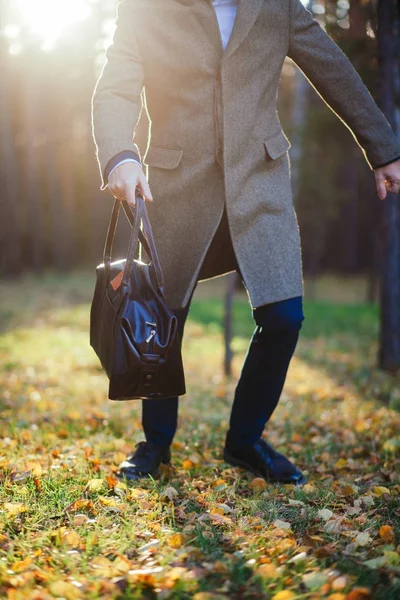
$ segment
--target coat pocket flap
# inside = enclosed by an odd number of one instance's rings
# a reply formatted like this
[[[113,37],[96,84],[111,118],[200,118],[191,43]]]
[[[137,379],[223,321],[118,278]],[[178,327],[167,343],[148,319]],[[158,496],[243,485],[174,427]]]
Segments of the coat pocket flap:
[[[285,135],[281,129],[279,132],[263,141],[269,156],[273,159],[275,159],[282,155],[291,147],[291,143]]]
[[[168,169],[172,169],[176,168],[179,164],[181,160],[183,153],[183,149],[172,147],[167,147],[150,145],[146,154],[144,158],[144,163],[150,166]]]

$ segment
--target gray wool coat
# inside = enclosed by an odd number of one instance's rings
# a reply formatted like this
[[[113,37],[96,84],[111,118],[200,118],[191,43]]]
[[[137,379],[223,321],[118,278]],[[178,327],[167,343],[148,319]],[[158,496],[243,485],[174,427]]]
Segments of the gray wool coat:
[[[299,0],[240,0],[233,32],[224,53],[215,12],[210,0],[124,0],[118,4],[115,34],[92,97],[92,130],[102,181],[101,190],[105,190],[104,169],[111,157],[124,150],[133,150],[143,157],[154,202],[146,204],[165,280],[165,298],[172,309],[185,306],[196,282],[203,261],[226,207],[232,243],[252,308],[304,294],[299,227],[292,197],[289,151],[291,143],[282,129],[276,106],[278,84],[285,56],[292,59],[336,116],[348,127],[371,169],[400,156],[400,146],[390,125],[349,60]],[[134,135],[143,108],[151,119],[150,145],[143,147]]]

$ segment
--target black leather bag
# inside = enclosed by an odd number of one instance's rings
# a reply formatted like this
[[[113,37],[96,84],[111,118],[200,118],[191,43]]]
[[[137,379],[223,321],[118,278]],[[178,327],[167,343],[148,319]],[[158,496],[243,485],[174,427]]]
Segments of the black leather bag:
[[[186,394],[184,371],[181,353],[181,342],[177,326],[177,318],[168,306],[164,297],[162,272],[143,196],[137,190],[135,207],[125,201],[115,200],[111,216],[104,248],[103,263],[96,267],[96,281],[90,314],[90,344],[96,353],[109,380],[108,399],[115,400],[165,398]],[[127,258],[111,262],[112,249],[121,203],[131,226]],[[139,240],[150,260],[149,264],[135,258]],[[139,228],[142,221],[143,231]]]

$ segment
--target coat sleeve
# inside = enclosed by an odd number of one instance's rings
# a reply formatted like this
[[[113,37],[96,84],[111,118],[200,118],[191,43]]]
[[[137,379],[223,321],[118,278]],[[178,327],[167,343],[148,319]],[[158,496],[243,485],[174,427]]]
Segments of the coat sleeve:
[[[111,45],[107,49],[105,54],[106,60],[93,92],[91,102],[92,132],[101,179],[101,190],[105,189],[108,184],[104,176],[105,168],[107,164],[113,157],[121,152],[128,150],[132,151],[141,158],[138,146],[134,143],[135,129],[140,117],[142,108],[142,100],[141,95],[144,79],[142,61],[132,25],[134,17],[132,0],[123,0],[117,5],[116,14],[116,27]]]
[[[381,164],[390,162],[400,156],[400,145],[388,121],[373,99],[371,94],[350,61],[340,48],[324,30],[309,10],[305,8],[300,0],[289,0],[290,5],[289,28],[289,45],[287,56],[293,60],[325,103],[348,128],[363,152],[369,166],[372,170]]]

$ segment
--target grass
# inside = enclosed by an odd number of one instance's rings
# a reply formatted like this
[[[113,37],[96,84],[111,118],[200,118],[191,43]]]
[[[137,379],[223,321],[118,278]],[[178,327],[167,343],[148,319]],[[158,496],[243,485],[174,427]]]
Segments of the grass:
[[[400,380],[376,369],[378,315],[376,305],[363,303],[350,282],[342,282],[344,302],[339,301],[338,282],[323,279],[317,299],[304,301],[305,321],[280,402],[265,430],[266,439],[300,466],[309,481],[303,488],[268,483],[224,462],[221,455],[234,389],[254,326],[246,294],[238,294],[234,306],[233,379],[223,377],[222,301],[223,277],[197,286],[182,345],[188,393],[180,399],[179,425],[172,449],[172,466],[164,469],[160,480],[146,480],[128,487],[114,479],[118,465],[142,438],[140,401],[114,402],[107,399],[107,381],[88,340],[88,321],[94,274],[80,271],[65,276],[49,273],[0,283],[0,406],[2,427],[0,449],[0,596],[12,600],[161,598],[207,600],[253,598],[271,599],[394,600],[400,593],[400,489],[399,470]]]

